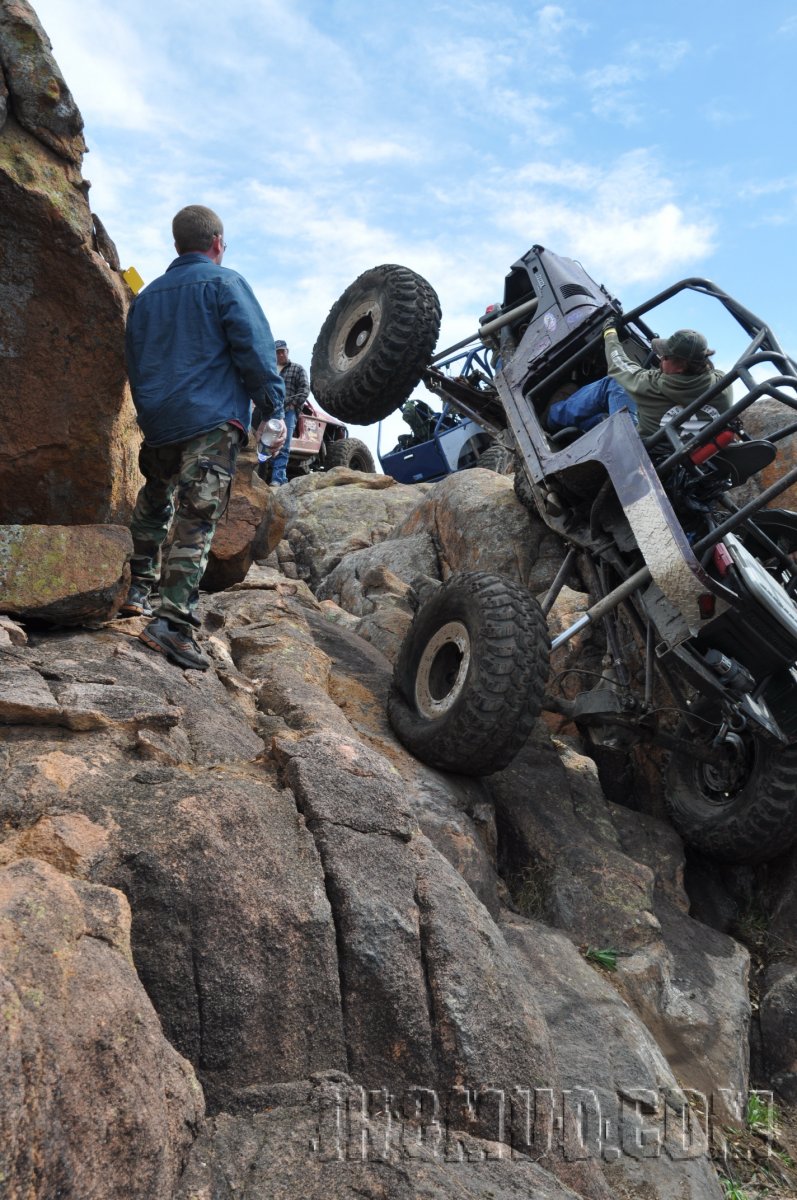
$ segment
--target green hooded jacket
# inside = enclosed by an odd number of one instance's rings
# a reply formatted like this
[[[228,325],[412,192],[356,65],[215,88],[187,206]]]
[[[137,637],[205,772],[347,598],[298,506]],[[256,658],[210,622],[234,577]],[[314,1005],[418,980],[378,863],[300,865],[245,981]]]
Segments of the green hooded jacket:
[[[684,407],[703,394],[721,378],[723,373],[709,364],[699,375],[665,374],[659,369],[644,369],[626,355],[616,332],[612,330],[606,332],[604,336],[608,373],[637,401],[640,436],[646,437],[656,432],[664,415],[675,406]],[[698,410],[698,415],[711,419],[719,413],[727,411],[732,403],[732,387],[728,388],[712,398],[706,409]]]

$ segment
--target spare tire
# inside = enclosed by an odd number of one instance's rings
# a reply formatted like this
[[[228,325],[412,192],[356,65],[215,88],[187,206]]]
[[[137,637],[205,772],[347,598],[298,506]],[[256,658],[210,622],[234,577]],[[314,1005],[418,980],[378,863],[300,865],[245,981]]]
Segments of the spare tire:
[[[316,340],[311,359],[311,389],[316,399],[333,417],[356,424],[369,425],[391,414],[409,397],[430,360],[439,332],[441,313],[438,297],[428,281],[406,267],[389,264],[366,270],[344,293],[331,309]]]
[[[454,574],[420,606],[405,638],[396,661],[387,712],[394,731],[406,748],[428,765],[465,775],[488,775],[506,766],[525,743],[539,715],[548,674],[549,640],[545,618],[538,603],[525,588],[505,577],[481,572]]]
[[[353,470],[374,473],[375,469],[373,457],[367,445],[359,439],[351,438],[345,438],[331,443],[327,448],[324,464],[327,470],[340,466],[348,467]]]

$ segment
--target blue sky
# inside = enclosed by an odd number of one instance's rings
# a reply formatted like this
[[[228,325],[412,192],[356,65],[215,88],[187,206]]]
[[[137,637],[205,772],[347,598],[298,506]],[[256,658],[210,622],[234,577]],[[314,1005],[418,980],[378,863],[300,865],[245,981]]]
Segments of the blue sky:
[[[685,275],[707,276],[768,321],[788,351],[797,352],[797,320],[792,281],[797,275],[797,168],[793,162],[797,17],[792,4],[775,0],[755,7],[736,0],[669,0],[651,7],[628,3],[441,0],[233,0],[208,5],[200,0],[37,0],[36,9],[85,121],[90,202],[116,242],[123,262],[151,280],[172,260],[170,217],[186,203],[206,203],[221,213],[229,248],[224,262],[249,278],[275,332],[308,369],[314,339],[331,304],[362,270],[380,263],[401,263],[425,275],[440,294],[443,316],[440,349],[473,332],[486,304],[499,299],[509,265],[536,242],[577,259],[630,308]],[[718,311],[694,304],[663,312],[657,332],[692,324],[706,331],[720,363],[734,354],[734,337]],[[402,422],[392,417],[382,445],[388,450]],[[375,429],[353,431],[375,447]]]

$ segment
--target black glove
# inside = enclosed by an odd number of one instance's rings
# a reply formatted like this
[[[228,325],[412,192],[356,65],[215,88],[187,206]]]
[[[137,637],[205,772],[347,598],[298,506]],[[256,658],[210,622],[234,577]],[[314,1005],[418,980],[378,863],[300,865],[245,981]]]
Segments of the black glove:
[[[617,331],[620,323],[620,318],[618,314],[612,314],[604,320],[602,327],[604,333],[610,329]]]

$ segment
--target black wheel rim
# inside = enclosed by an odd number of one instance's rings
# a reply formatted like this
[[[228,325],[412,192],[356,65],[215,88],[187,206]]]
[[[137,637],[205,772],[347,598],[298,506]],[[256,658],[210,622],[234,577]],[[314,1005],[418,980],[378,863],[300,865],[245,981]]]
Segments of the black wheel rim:
[[[748,782],[756,760],[756,749],[755,740],[744,739],[737,734],[729,734],[725,740],[726,758],[722,764],[695,763],[696,780],[702,798],[708,803],[718,808],[725,808],[733,803]]]

